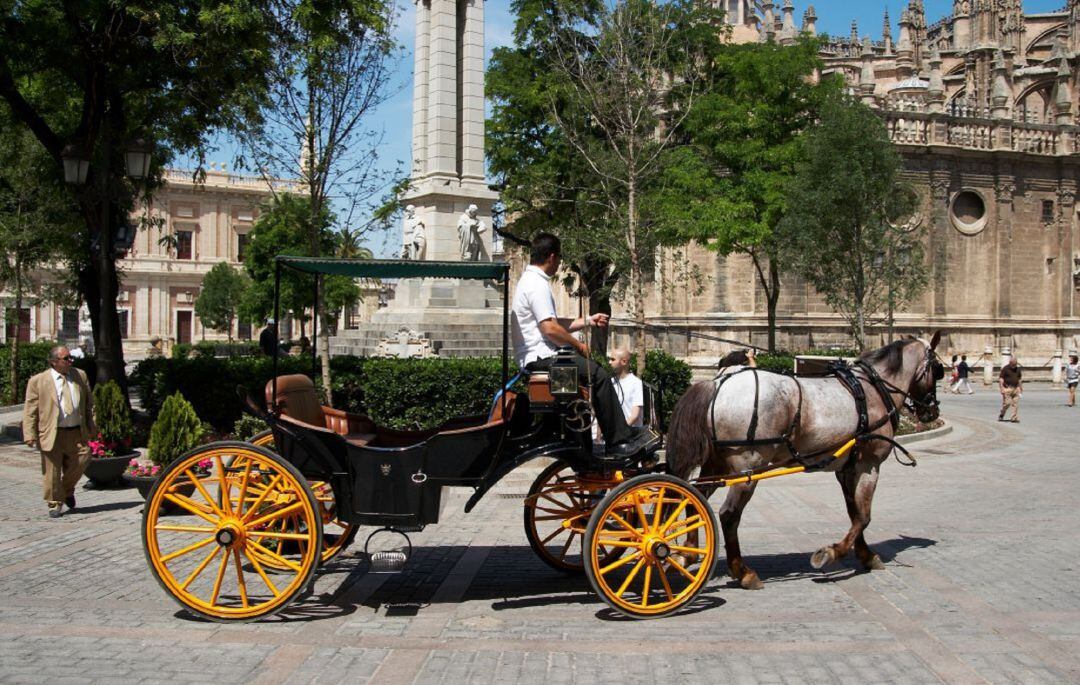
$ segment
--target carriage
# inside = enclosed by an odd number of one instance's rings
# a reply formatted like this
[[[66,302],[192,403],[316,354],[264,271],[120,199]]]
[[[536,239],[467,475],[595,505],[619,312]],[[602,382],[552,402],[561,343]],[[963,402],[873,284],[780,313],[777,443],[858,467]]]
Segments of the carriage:
[[[664,473],[655,446],[615,460],[594,449],[587,389],[579,386],[576,368],[564,351],[547,372],[510,375],[507,357],[509,320],[509,268],[507,264],[277,257],[276,282],[286,267],[319,278],[334,273],[359,278],[480,279],[501,287],[503,295],[502,379],[486,415],[456,418],[432,430],[393,430],[364,416],[322,406],[308,376],[273,374],[263,403],[247,398],[247,410],[268,422],[271,430],[250,442],[216,442],[195,449],[167,466],[147,499],[142,525],[144,549],[151,571],[166,592],[187,610],[217,622],[255,620],[285,609],[309,588],[319,565],[339,555],[354,539],[360,526],[372,527],[363,555],[373,572],[400,570],[412,548],[407,535],[439,522],[445,488],[473,488],[466,513],[514,468],[540,458],[549,462],[533,483],[523,506],[525,533],[532,549],[546,564],[566,573],[584,573],[595,592],[618,613],[641,618],[664,616],[689,604],[707,584],[715,565],[718,534],[717,518],[704,497],[691,483]]]

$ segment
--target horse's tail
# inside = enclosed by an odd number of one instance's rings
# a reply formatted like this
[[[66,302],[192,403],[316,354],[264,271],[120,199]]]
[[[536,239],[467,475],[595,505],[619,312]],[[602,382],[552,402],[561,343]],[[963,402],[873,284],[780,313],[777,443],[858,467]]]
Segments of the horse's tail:
[[[690,387],[678,401],[673,410],[670,427],[667,436],[667,462],[672,473],[685,479],[694,468],[707,463],[712,451],[710,410],[715,392],[715,385],[711,382],[700,382]]]

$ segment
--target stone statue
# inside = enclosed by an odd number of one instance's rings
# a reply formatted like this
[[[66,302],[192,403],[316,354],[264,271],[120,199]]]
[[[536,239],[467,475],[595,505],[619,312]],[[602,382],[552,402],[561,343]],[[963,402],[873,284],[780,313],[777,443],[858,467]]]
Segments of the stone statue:
[[[424,260],[426,251],[426,236],[424,223],[415,214],[415,206],[410,204],[405,209],[403,239],[402,258],[412,260]]]
[[[483,246],[482,235],[486,230],[484,222],[477,218],[478,207],[472,203],[461,216],[458,222],[457,227],[462,260],[467,261],[479,261],[483,252]]]

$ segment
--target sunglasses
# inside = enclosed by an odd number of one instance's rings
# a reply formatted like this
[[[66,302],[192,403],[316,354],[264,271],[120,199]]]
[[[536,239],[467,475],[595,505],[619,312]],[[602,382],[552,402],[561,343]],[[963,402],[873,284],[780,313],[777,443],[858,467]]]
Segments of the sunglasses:
[[[74,359],[75,358],[70,355],[66,355],[68,356],[58,357],[57,360],[60,361],[73,361]]]

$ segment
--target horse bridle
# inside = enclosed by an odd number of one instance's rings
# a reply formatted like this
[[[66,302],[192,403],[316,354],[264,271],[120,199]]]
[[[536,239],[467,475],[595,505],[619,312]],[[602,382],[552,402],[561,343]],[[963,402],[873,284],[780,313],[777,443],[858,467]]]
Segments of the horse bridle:
[[[912,381],[913,385],[924,379],[929,373],[933,378],[928,391],[921,398],[917,398],[911,393],[900,388],[878,375],[871,381],[889,391],[900,394],[903,398],[902,406],[907,410],[917,416],[920,410],[931,411],[939,411],[940,403],[936,394],[937,382],[944,378],[944,367],[933,350],[928,344],[922,366]]]

